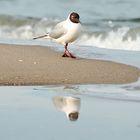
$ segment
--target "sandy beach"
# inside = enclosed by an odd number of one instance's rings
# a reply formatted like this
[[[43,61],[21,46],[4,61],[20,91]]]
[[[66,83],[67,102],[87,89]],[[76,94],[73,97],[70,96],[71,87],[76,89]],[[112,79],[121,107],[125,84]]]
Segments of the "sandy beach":
[[[58,84],[111,84],[109,83],[116,84],[120,84],[133,82],[137,80],[140,75],[140,70],[134,67],[122,64],[111,62],[110,61],[92,60],[77,58],[78,59],[65,58],[61,57],[62,53],[55,52],[49,48],[40,46],[34,46],[12,45],[7,45],[1,44],[0,47],[0,85],[35,85]]]

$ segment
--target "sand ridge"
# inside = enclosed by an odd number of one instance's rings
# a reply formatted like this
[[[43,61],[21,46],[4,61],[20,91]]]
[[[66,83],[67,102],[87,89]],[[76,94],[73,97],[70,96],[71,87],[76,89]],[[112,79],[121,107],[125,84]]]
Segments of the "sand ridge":
[[[140,69],[130,66],[109,61],[95,60],[83,59],[79,58],[75,59],[69,58],[63,58],[61,53],[56,52],[46,47],[39,46],[17,45],[13,45],[1,44],[0,47],[0,85],[37,85],[60,84],[120,84],[133,82],[137,80],[140,75]]]

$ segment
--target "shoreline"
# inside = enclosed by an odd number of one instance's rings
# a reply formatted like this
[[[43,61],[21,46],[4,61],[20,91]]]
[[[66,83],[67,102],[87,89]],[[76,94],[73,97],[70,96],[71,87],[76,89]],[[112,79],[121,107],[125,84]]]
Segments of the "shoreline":
[[[56,52],[46,47],[41,46],[19,45],[0,44],[0,85],[44,85],[79,84],[122,84],[129,83],[137,81],[140,75],[140,69],[135,67],[131,66],[110,61],[99,60],[78,58],[77,59],[65,58],[61,57],[63,53]]]

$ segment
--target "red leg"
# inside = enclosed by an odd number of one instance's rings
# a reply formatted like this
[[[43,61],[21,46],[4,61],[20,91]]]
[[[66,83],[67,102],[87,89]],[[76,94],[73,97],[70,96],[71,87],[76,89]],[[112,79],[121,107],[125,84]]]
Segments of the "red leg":
[[[64,55],[63,53],[62,57],[66,57],[77,58],[75,56],[71,54],[67,48],[68,44],[69,43],[66,43],[65,48]]]

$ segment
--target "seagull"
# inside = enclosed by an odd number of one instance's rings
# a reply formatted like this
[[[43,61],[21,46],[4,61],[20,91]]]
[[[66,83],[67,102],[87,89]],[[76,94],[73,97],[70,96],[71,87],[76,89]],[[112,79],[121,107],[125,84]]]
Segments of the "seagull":
[[[73,42],[79,37],[81,30],[80,17],[78,13],[74,12],[70,13],[72,14],[69,14],[68,18],[65,20],[59,23],[53,28],[51,32],[44,35],[33,38],[34,39],[44,38],[49,39],[56,42],[61,44],[64,45],[65,50],[63,55],[61,56],[63,57],[67,57],[76,58],[68,49],[68,44]]]

